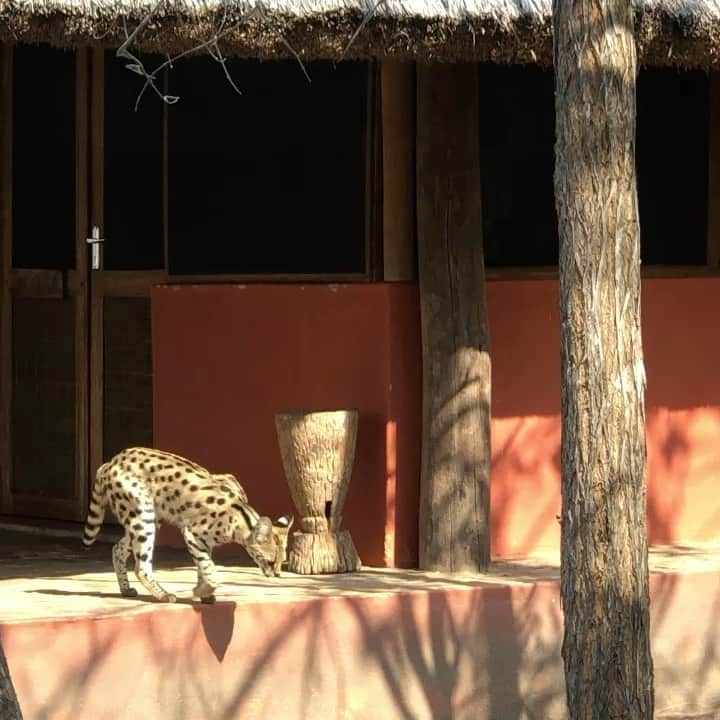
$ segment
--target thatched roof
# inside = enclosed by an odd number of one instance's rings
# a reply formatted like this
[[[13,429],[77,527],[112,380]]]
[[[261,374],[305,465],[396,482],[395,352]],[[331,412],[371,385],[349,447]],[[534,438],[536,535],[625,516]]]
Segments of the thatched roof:
[[[0,39],[11,42],[45,41],[62,47],[83,44],[118,46],[140,21],[151,13],[152,19],[137,37],[136,47],[175,52],[206,40],[222,26],[221,48],[231,54],[259,57],[289,57],[295,52],[304,58],[398,57],[431,60],[492,60],[501,62],[550,64],[552,59],[551,0],[264,0],[153,0],[0,0]],[[636,0],[636,29],[640,58],[644,64],[704,67],[720,66],[720,0]]]

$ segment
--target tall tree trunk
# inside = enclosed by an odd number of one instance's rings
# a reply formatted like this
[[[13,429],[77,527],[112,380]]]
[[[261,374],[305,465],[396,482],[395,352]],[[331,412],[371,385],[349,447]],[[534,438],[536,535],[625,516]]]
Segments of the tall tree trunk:
[[[556,98],[556,150],[555,191],[559,226],[562,365],[562,559],[561,588],[565,619],[563,650],[568,708],[570,720],[653,718],[653,668],[650,647],[646,512],[645,379],[641,339],[639,222],[635,171],[636,57],[631,0],[554,0],[553,15],[555,46]]]
[[[2,645],[0,643],[0,718],[3,720],[22,720],[22,716],[10,675]]]
[[[479,92],[477,68],[474,64],[419,65],[417,71],[417,184],[418,262],[422,325],[423,367],[423,432],[419,532],[420,568],[449,571],[485,570],[489,562],[490,376],[491,372],[483,258],[479,152]]]

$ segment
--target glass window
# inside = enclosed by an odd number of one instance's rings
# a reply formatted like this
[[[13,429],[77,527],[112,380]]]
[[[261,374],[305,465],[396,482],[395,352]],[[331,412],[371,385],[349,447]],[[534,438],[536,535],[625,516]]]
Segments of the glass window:
[[[229,273],[349,273],[365,271],[365,160],[368,71],[366,63],[310,63],[307,67],[311,80],[309,84],[297,62],[228,61],[228,71],[242,94],[234,92],[218,63],[208,57],[180,61],[169,74],[170,92],[181,100],[168,108],[169,188],[169,271],[176,274]]]

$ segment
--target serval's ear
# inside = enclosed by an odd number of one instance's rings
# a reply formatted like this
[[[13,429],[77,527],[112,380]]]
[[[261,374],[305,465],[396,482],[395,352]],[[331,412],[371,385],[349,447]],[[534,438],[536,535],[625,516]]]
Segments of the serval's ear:
[[[267,543],[271,540],[272,532],[272,523],[270,518],[264,516],[259,518],[251,533],[251,537],[254,543],[261,544]]]
[[[294,516],[283,515],[276,520],[273,524],[273,526],[276,532],[287,535],[292,527],[294,520]]]

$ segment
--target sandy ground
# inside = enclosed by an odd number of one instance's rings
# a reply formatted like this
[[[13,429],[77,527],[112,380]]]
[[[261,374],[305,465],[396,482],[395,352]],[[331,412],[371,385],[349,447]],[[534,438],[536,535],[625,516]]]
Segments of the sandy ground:
[[[18,622],[42,619],[106,614],[146,612],[155,605],[130,572],[131,583],[142,593],[137,599],[120,598],[111,564],[110,545],[99,541],[90,550],[83,549],[78,536],[59,537],[18,531],[0,525],[0,622]],[[358,573],[322,576],[301,576],[286,572],[279,578],[265,578],[248,560],[242,550],[219,558],[218,564],[222,585],[217,594],[217,600],[239,603],[275,602],[286,603],[314,597],[387,594],[416,591],[558,581],[559,575],[559,557],[555,555],[537,555],[529,558],[494,562],[489,573],[481,575],[447,575],[419,571],[367,568]],[[651,552],[651,573],[720,572],[720,543],[710,545],[676,546],[653,548]],[[155,563],[158,579],[165,588],[178,596],[178,611],[191,601],[191,591],[196,582],[195,570],[185,550],[158,548]]]

